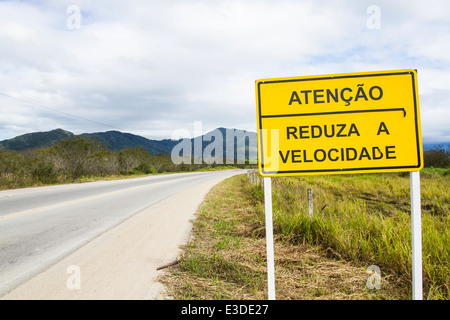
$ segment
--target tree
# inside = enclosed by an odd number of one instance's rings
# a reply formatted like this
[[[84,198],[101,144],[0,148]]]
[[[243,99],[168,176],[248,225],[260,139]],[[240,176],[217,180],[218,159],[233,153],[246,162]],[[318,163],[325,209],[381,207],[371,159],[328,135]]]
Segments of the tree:
[[[50,151],[53,156],[53,160],[55,164],[56,170],[73,178],[77,178],[85,176],[101,174],[105,174],[106,168],[111,158],[110,152],[106,150],[106,147],[95,140],[91,138],[76,137],[76,138],[63,141],[54,146],[50,147]]]
[[[434,148],[426,151],[424,153],[424,166],[427,167],[435,167],[446,168],[450,166],[450,146],[445,150],[442,145],[439,145]]]
[[[127,174],[144,173],[144,174],[155,173],[156,171],[151,162],[152,158],[150,154],[141,147],[133,147],[135,148],[128,147],[118,152],[117,157],[118,159],[119,169],[121,173]]]

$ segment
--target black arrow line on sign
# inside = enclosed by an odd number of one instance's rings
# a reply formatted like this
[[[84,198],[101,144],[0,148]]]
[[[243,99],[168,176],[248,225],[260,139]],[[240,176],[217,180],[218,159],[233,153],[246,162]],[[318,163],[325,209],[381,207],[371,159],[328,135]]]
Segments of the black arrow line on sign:
[[[403,111],[404,115],[405,118],[406,116],[406,112],[405,108],[393,108],[391,109],[386,109],[364,110],[342,111],[327,112],[315,113],[292,114],[278,115],[261,115],[260,118],[268,118],[289,117],[310,116],[321,115],[342,114],[360,113],[375,112],[386,112],[399,111]]]

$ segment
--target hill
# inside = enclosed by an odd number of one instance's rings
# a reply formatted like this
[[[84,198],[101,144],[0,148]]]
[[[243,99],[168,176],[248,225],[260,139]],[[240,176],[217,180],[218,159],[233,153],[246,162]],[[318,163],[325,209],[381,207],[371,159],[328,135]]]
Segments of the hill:
[[[174,145],[178,144],[178,141],[172,141],[171,139],[157,140],[152,140],[136,135],[128,133],[123,133],[119,131],[109,131],[105,132],[86,133],[79,135],[82,137],[88,137],[96,139],[101,143],[105,145],[108,149],[114,151],[123,149],[129,147],[141,147],[145,150],[152,155],[167,153],[170,153]]]
[[[257,133],[244,130],[225,128],[221,127],[211,131],[202,136],[191,139],[192,145],[192,154],[195,159],[197,156],[195,149],[195,144],[201,142],[202,144],[202,153],[203,157],[208,157],[211,153],[214,157],[222,145],[222,149],[221,149],[223,158],[236,160],[249,159],[256,163],[257,157]],[[215,147],[216,147],[215,153],[210,151]]]
[[[107,149],[114,151],[121,150],[128,147],[141,147],[151,155],[164,154],[170,154],[173,148],[181,142],[181,140],[161,139],[163,140],[153,140],[137,135],[115,131],[88,133],[77,135],[62,129],[57,129],[47,132],[40,132],[28,133],[11,139],[0,141],[0,150],[4,150],[23,151],[29,149],[41,148],[50,146],[64,140],[74,138],[78,136],[83,137],[93,138],[105,145]],[[241,159],[244,157],[256,160],[256,133],[237,129],[218,128],[201,136],[190,139],[184,141],[186,148],[182,151],[186,153],[191,149],[192,158],[197,157],[201,149],[201,157],[205,154],[209,156],[215,156],[220,150],[223,156],[235,159]]]
[[[36,132],[24,134],[11,139],[0,141],[0,150],[5,150],[22,151],[28,149],[48,147],[60,141],[61,141],[76,137],[73,133],[66,131],[62,129],[57,129],[47,132]]]

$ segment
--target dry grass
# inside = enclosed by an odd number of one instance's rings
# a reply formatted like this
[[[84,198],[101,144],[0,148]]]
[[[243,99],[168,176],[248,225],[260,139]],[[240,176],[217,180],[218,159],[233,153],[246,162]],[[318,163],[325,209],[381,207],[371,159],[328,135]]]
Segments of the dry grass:
[[[263,211],[258,200],[261,195],[249,185],[245,176],[238,176],[229,179],[214,188],[207,197],[198,211],[191,240],[184,248],[184,253],[180,259],[180,263],[170,268],[160,280],[168,288],[168,293],[176,299],[267,299],[266,244],[264,232]],[[295,244],[280,236],[275,236],[275,262],[276,298],[283,300],[324,299],[328,300],[335,299],[397,299],[408,298],[403,286],[398,286],[392,275],[382,274],[381,289],[368,289],[366,283],[370,275],[366,273],[368,265],[344,260],[333,250],[307,244]]]

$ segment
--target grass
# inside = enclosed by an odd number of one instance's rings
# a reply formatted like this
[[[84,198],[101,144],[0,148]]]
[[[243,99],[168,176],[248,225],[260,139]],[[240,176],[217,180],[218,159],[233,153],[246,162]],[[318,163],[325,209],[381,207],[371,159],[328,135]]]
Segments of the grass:
[[[409,177],[404,174],[373,174],[369,175],[356,175],[273,178],[273,206],[274,218],[276,299],[411,299],[411,250]],[[213,189],[199,209],[194,225],[192,239],[185,247],[179,264],[171,269],[162,279],[175,299],[267,299],[265,239],[263,200],[263,191],[259,185],[250,185],[246,176],[238,176],[227,180]],[[421,175],[423,244],[424,299],[449,299],[449,176],[435,170],[424,170]],[[370,265],[379,265],[381,272],[381,289],[369,289],[366,284],[371,275],[366,272]],[[314,215],[312,220],[307,213],[307,188],[313,189],[314,199]]]
[[[331,248],[341,256],[352,261],[358,261],[375,264],[407,284],[411,282],[411,231],[409,178],[403,174],[371,174],[373,175],[332,176],[273,179],[275,206],[277,212],[274,217],[274,224],[282,235],[293,243],[309,243]],[[449,269],[450,255],[450,220],[449,216],[450,184],[450,176],[438,174],[434,171],[424,170],[421,180],[424,295],[427,299],[449,299],[450,277]],[[314,204],[316,211],[312,220],[305,214],[307,203],[306,194],[308,188],[314,189]]]
[[[244,235],[248,235],[250,230],[244,221],[250,217],[249,212],[252,207],[252,203],[238,203],[234,201],[236,195],[233,187],[228,184],[234,180],[228,180],[212,191],[198,213],[198,217],[194,222],[195,227],[193,233],[196,240],[187,246],[183,258],[177,267],[181,269],[176,273],[182,277],[176,277],[176,281],[171,281],[174,286],[183,287],[180,299],[234,299],[240,294],[246,296],[261,291],[265,276],[264,266],[250,263],[254,257],[248,251],[250,243]],[[221,211],[221,215],[216,215],[216,210]],[[184,278],[183,275],[188,275],[192,275]]]

